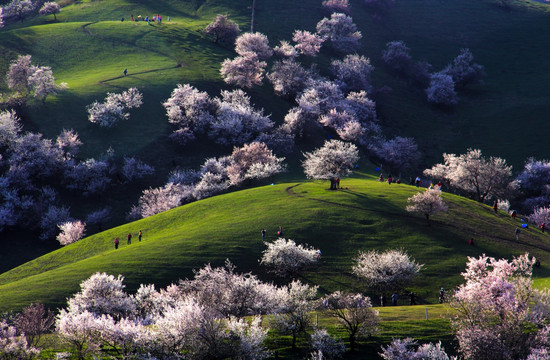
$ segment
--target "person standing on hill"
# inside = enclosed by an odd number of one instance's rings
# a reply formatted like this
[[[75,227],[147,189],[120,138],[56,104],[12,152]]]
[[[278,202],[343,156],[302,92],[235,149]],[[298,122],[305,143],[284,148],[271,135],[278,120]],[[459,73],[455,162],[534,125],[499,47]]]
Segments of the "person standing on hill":
[[[123,69],[125,70],[123,71],[125,78],[127,75],[127,71],[128,73],[127,69]]]
[[[520,229],[516,227],[515,232],[516,238],[519,242],[520,233],[521,231]]]
[[[142,230],[139,230],[138,235],[138,241],[141,242],[142,238]]]
[[[540,226],[540,228],[543,234],[545,232],[546,224],[543,222]]]
[[[114,241],[115,249],[118,249],[119,243],[119,239],[117,236]]]
[[[262,237],[262,241],[266,240],[265,239],[266,233],[266,229],[262,229],[261,232]]]
[[[392,304],[393,306],[397,306],[398,302],[398,300],[399,296],[397,292],[395,292],[394,294],[393,292],[391,299],[392,297]]]
[[[495,213],[497,213],[498,209],[498,205],[497,201],[494,201],[493,205],[492,207]]]
[[[132,236],[131,233],[128,233],[127,236],[127,244],[130,245],[131,243]]]

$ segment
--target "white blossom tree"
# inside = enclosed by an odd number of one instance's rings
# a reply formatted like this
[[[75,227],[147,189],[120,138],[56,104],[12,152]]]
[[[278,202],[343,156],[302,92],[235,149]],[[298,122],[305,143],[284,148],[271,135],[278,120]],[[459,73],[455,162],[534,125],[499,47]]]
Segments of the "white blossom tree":
[[[419,213],[423,214],[426,218],[429,227],[431,225],[429,220],[430,216],[435,215],[442,212],[446,212],[448,208],[445,204],[441,198],[441,190],[433,188],[435,189],[428,189],[424,192],[420,192],[409,198],[408,199],[408,204],[406,207],[406,211],[415,213]]]
[[[347,53],[355,52],[360,46],[359,42],[362,37],[361,33],[353,22],[352,18],[342,13],[332,13],[330,19],[324,18],[320,21],[318,23],[316,27],[317,33],[328,41],[334,50],[338,52]]]
[[[529,221],[539,226],[544,223],[544,224],[549,225],[550,217],[550,206],[546,206],[548,207],[541,207],[535,208],[533,212],[529,217]]]
[[[278,312],[284,307],[284,302],[288,293],[286,289],[282,291],[272,284],[264,283],[251,273],[236,273],[234,265],[227,259],[224,267],[214,268],[209,264],[194,272],[194,279],[179,280],[178,289],[178,295],[192,295],[199,305],[211,310],[216,316],[225,318],[264,314]]]
[[[306,177],[316,179],[331,180],[331,183],[340,177],[346,176],[350,174],[351,170],[359,159],[358,151],[356,146],[350,143],[346,143],[338,140],[325,141],[324,146],[310,153],[304,153],[305,159],[302,163]]]
[[[180,184],[176,184],[169,182],[165,186],[157,188],[151,188],[144,190],[138,202],[138,204],[131,209],[129,217],[132,218],[145,218],[171,209],[181,205],[185,199],[191,197],[192,188],[188,186]]]
[[[449,181],[452,186],[470,196],[479,202],[483,202],[487,199],[493,198],[505,198],[510,186],[511,171],[512,167],[507,165],[504,159],[496,157],[484,158],[480,149],[469,149],[467,153],[458,156],[454,154],[443,154],[444,163],[435,165],[430,169],[424,170],[424,175]]]
[[[13,90],[20,91],[29,91],[28,77],[32,74],[33,70],[31,60],[31,55],[19,55],[17,59],[13,60],[10,64],[8,72],[6,75],[6,80],[9,88]]]
[[[318,261],[318,250],[308,245],[296,244],[296,242],[290,239],[279,238],[272,243],[265,242],[267,249],[263,251],[262,260],[261,258],[260,264],[269,268],[269,271],[279,276],[284,277],[297,274],[306,267],[316,264]]]
[[[326,114],[319,117],[319,122],[325,126],[329,127],[334,129],[342,140],[347,141],[355,141],[359,139],[363,134],[363,130],[361,125],[354,115],[345,111],[341,112],[337,111],[336,109],[332,109]]]
[[[270,323],[277,331],[283,334],[290,334],[292,337],[292,348],[296,349],[296,340],[299,335],[306,335],[309,330],[313,327],[312,316],[311,312],[314,310],[316,305],[314,300],[318,290],[318,286],[310,286],[299,281],[293,280],[286,288],[282,294],[283,300],[283,307],[280,313],[275,315],[273,319]]]
[[[214,141],[222,145],[241,145],[252,140],[262,132],[266,132],[273,127],[273,123],[268,117],[263,114],[263,109],[255,109],[249,98],[243,90],[225,91],[221,91],[221,98],[216,98],[215,103],[217,108],[215,121],[211,125],[207,135]]]
[[[113,93],[108,93],[103,103],[95,102],[86,107],[89,115],[88,120],[93,123],[97,124],[102,127],[113,127],[121,120],[125,120],[129,119],[130,115],[127,111],[128,109],[139,108],[142,104],[142,95],[137,88],[131,88],[121,94]]]
[[[378,328],[378,312],[373,310],[370,298],[360,294],[345,293],[337,291],[324,298],[323,303],[325,304],[328,314],[337,318],[342,328],[347,332],[351,350],[355,349],[356,342],[359,337],[367,337],[377,332]]]
[[[383,292],[398,290],[405,284],[411,281],[420,270],[424,266],[419,264],[413,259],[411,260],[407,253],[401,250],[388,250],[384,252],[380,252],[373,250],[365,252],[361,250],[353,260],[354,264],[352,268],[352,273],[364,280],[367,286],[377,289]]]
[[[335,76],[338,82],[343,89],[350,90],[358,90],[356,91],[365,90],[370,91],[372,87],[371,82],[371,74],[374,68],[371,64],[369,59],[362,55],[353,54],[345,56],[343,60],[333,60],[331,63],[330,69]]]
[[[0,321],[0,358],[8,360],[33,360],[40,352],[39,350],[28,345],[26,338],[23,336],[19,336],[15,327],[9,325],[4,321]]]
[[[386,347],[382,346],[383,352],[378,354],[385,360],[412,360],[416,359],[429,360],[456,360],[456,357],[450,356],[446,353],[440,342],[436,344],[429,343],[420,345],[412,338],[406,338],[404,339],[395,339]]]
[[[32,74],[28,78],[28,84],[31,89],[32,93],[34,97],[39,99],[43,102],[45,102],[46,97],[51,94],[55,95],[61,90],[67,89],[67,83],[61,83],[60,85],[56,85],[54,75],[53,77],[53,72],[50,67],[46,66],[34,66],[32,69]]]
[[[79,190],[86,196],[104,191],[111,182],[110,173],[112,168],[111,165],[107,159],[88,159],[77,163],[73,166],[67,168],[64,172],[64,177],[63,182],[68,189]]]
[[[1,6],[0,9],[0,29],[4,27],[5,23],[4,25],[4,10]]]
[[[319,53],[322,43],[326,40],[322,36],[310,32],[305,30],[295,30],[293,34],[293,42],[297,45],[293,46],[300,55],[315,57]]]
[[[264,61],[270,58],[273,54],[273,50],[270,48],[269,43],[267,36],[261,33],[258,32],[254,33],[245,33],[241,35],[236,39],[235,44],[235,50],[240,56],[245,57],[249,56],[251,53],[256,55],[258,60]]]
[[[218,14],[213,20],[205,29],[205,34],[211,35],[215,37],[215,43],[222,42],[222,43],[233,44],[235,40],[240,33],[240,29],[237,23],[230,19],[229,20],[229,15]]]
[[[451,75],[448,75],[440,72],[431,74],[429,86],[426,90],[427,98],[429,102],[437,105],[452,106],[458,104],[458,96],[455,90],[455,84]]]
[[[18,137],[22,129],[22,126],[19,118],[14,110],[5,110],[0,112],[0,147],[4,147],[14,143]]]
[[[57,226],[61,231],[56,238],[59,243],[64,246],[75,242],[83,238],[85,234],[85,226],[87,225],[79,220],[75,221],[65,222]]]
[[[462,274],[466,282],[458,288],[451,303],[455,311],[455,316],[451,323],[455,330],[459,345],[459,350],[464,359],[491,359],[500,360],[523,359],[538,354],[540,349],[548,349],[550,342],[548,335],[550,331],[549,319],[550,297],[547,291],[534,289],[531,277],[533,264],[537,260],[526,254],[509,261],[503,258],[498,260],[483,255],[478,258],[469,257],[466,266],[466,271]]]
[[[56,22],[56,14],[60,12],[61,8],[59,4],[55,2],[51,1],[49,2],[45,2],[41,8],[40,7],[39,13],[42,15],[47,15],[52,14],[54,15],[54,19]]]
[[[331,360],[335,359],[340,358],[345,351],[345,346],[343,342],[339,339],[333,337],[328,333],[326,329],[322,328],[318,328],[311,334],[311,346],[314,352],[317,352],[321,354],[321,359],[326,359]]]

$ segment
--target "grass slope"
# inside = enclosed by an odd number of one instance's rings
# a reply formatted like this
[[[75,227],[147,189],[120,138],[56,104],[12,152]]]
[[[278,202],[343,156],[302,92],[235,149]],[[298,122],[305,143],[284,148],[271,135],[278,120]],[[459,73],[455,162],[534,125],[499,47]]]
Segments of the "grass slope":
[[[16,310],[34,301],[41,301],[51,306],[63,306],[67,297],[76,292],[81,281],[97,271],[125,275],[128,290],[133,291],[142,283],[154,283],[161,288],[179,279],[192,276],[192,271],[208,263],[219,266],[228,258],[237,265],[239,271],[251,271],[265,279],[271,279],[257,263],[265,246],[261,243],[260,229],[267,228],[269,241],[275,239],[278,225],[285,227],[285,237],[321,248],[324,254],[319,269],[305,273],[301,280],[320,285],[320,292],[325,293],[341,289],[365,291],[362,285],[350,274],[351,260],[359,250],[403,248],[419,262],[425,264],[420,276],[408,288],[417,292],[420,302],[435,302],[439,287],[452,288],[461,281],[459,273],[463,271],[467,256],[476,256],[485,253],[499,257],[508,257],[528,251],[541,259],[543,265],[535,274],[540,277],[548,276],[550,260],[550,238],[535,229],[525,229],[519,242],[515,240],[514,229],[520,221],[511,219],[503,211],[496,216],[489,207],[451,194],[443,194],[450,211],[433,219],[432,227],[428,227],[423,217],[410,214],[404,210],[407,198],[417,192],[417,188],[406,185],[394,185],[356,178],[342,181],[345,190],[327,191],[327,183],[313,182],[300,182],[261,187],[227,194],[192,203],[155,216],[105,231],[50,253],[0,275],[0,310]],[[125,235],[130,232],[134,234],[133,244],[126,246]],[[121,247],[116,251],[112,245],[115,237],[121,237]],[[144,239],[138,244],[135,234],[143,229]],[[475,237],[475,246],[466,245],[468,237]]]

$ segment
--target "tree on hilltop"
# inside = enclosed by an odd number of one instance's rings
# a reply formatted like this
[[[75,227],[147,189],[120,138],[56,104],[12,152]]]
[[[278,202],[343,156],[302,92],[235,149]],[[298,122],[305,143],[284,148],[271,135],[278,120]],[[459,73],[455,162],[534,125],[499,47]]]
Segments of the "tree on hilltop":
[[[510,189],[511,167],[506,164],[506,160],[496,157],[491,157],[487,158],[482,156],[481,150],[477,149],[469,149],[467,153],[458,156],[454,154],[443,154],[444,163],[435,165],[430,169],[424,170],[424,175],[438,179],[446,180],[453,187],[465,193],[479,202],[483,202],[487,199],[494,198],[505,198]]]
[[[305,159],[302,163],[305,173],[308,178],[324,180],[331,180],[331,189],[335,189],[333,185],[337,178],[349,175],[352,171],[351,170],[359,159],[358,150],[354,144],[344,142],[337,140],[330,140],[325,142],[324,146],[309,153],[304,153]]]
[[[215,36],[215,43],[221,42],[225,43],[232,44],[240,33],[240,29],[237,23],[229,19],[229,15],[224,15],[218,14],[214,20],[205,28],[205,33],[211,35]]]
[[[56,14],[60,12],[61,8],[59,4],[55,2],[51,1],[52,2],[45,2],[41,9],[40,8],[39,13],[42,15],[47,15],[52,14],[54,15],[54,19],[56,22]]]

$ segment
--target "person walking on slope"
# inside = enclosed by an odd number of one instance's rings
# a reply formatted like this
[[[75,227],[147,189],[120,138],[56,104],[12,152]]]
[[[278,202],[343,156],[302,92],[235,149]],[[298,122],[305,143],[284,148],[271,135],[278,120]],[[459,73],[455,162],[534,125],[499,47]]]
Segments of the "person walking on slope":
[[[138,235],[138,241],[141,242],[142,238],[142,232],[143,231],[139,230]]]
[[[498,205],[497,201],[494,201],[493,205],[492,207],[495,213],[497,213],[498,209]]]
[[[519,242],[520,233],[521,231],[520,229],[516,227],[515,232],[516,238]]]
[[[130,245],[131,243],[132,236],[131,233],[128,233],[127,236],[127,244]]]
[[[114,241],[115,249],[118,249],[119,245],[119,239],[117,236]]]

